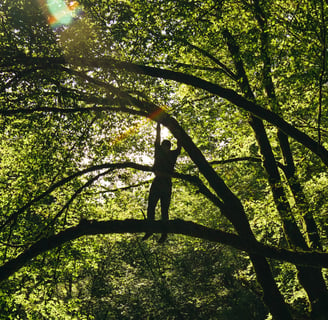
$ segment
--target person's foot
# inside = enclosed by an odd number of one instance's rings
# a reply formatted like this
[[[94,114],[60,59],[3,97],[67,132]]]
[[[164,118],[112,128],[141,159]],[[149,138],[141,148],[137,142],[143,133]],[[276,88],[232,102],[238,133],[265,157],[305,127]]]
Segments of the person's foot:
[[[146,233],[142,239],[144,241],[151,237],[152,235],[152,233]]]
[[[158,241],[158,243],[164,243],[165,242],[167,238],[167,234],[162,234],[162,235]]]

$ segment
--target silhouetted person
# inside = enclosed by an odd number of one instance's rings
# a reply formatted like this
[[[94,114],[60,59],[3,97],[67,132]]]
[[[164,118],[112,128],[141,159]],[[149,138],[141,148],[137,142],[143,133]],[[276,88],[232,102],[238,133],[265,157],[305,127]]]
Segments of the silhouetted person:
[[[171,146],[171,142],[168,140],[164,140],[161,144],[161,128],[159,122],[157,125],[155,145],[155,159],[153,167],[156,176],[152,183],[149,194],[148,202],[147,215],[148,220],[155,220],[155,209],[158,202],[160,199],[162,220],[167,221],[169,218],[168,212],[170,203],[172,188],[172,183],[171,178],[177,158],[181,151],[181,147],[179,143],[177,149],[173,150],[170,150]],[[159,241],[161,243],[165,241],[167,237],[167,233],[163,233]],[[146,233],[142,240],[148,239],[153,233]]]

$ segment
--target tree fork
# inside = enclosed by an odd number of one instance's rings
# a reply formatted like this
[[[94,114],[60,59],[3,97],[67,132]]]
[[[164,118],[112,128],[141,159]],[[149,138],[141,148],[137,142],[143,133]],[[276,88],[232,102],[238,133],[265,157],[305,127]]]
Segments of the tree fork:
[[[295,174],[295,168],[293,156],[290,147],[288,136],[278,128],[278,139],[284,159],[286,165],[285,174],[294,197],[297,204],[301,210],[305,210],[302,218],[304,228],[306,231],[307,243],[304,245],[309,248],[312,242],[314,246],[321,248],[321,244],[317,227],[312,214],[310,210],[310,206],[306,203],[306,199],[301,186]],[[311,315],[313,319],[323,320],[328,313],[328,294],[326,285],[321,270],[316,270],[299,266],[297,268],[299,281],[305,289],[309,299],[311,307]],[[263,70],[264,87],[274,112],[279,112],[280,110],[275,91],[275,87],[270,74],[271,70],[271,60],[268,53],[269,43],[267,25],[267,19],[265,13],[262,9],[258,0],[256,0],[254,4],[255,17],[261,30],[261,54],[264,65]],[[300,233],[296,224],[295,232]]]
[[[233,225],[241,237],[248,241],[254,241],[255,237],[251,229],[243,207],[239,200],[231,191],[210,165],[203,155],[190,138],[179,125],[176,120],[166,115],[161,121],[172,133],[180,142],[200,171],[204,176],[217,194],[223,200],[224,205],[221,211]],[[250,255],[250,257],[256,272],[257,278],[264,292],[263,299],[275,319],[280,320],[287,320],[292,319],[288,309],[273,277],[270,267],[264,256]]]
[[[250,124],[253,129],[263,157],[263,165],[269,177],[269,183],[276,206],[282,220],[285,234],[290,246],[294,246],[299,247],[305,250],[309,249],[293,217],[289,203],[283,187],[272,149],[262,120],[250,114]],[[326,290],[325,283],[320,270],[313,270],[297,266],[299,280],[306,291],[310,301],[312,310],[321,309],[326,305]],[[239,48],[233,37],[227,29],[223,33],[227,41],[227,44],[237,70],[238,82],[242,91],[248,99],[254,101],[255,97],[250,86],[240,55]],[[272,92],[273,88],[273,83],[266,80],[267,91]],[[265,60],[267,63],[268,57]],[[290,161],[290,157],[287,159]],[[311,281],[306,280],[311,279]]]
[[[291,190],[294,196],[296,203],[301,211],[302,221],[304,231],[308,246],[316,248],[321,248],[321,242],[317,226],[315,221],[309,204],[307,201],[301,185],[295,173],[295,165],[288,137],[279,127],[277,134],[279,144],[284,160],[286,166],[284,172]],[[254,4],[255,17],[261,30],[260,40],[261,38],[261,55],[263,63],[263,76],[264,88],[271,105],[272,110],[278,114],[281,112],[279,103],[276,96],[275,87],[271,75],[271,59],[268,53],[269,43],[269,35],[267,31],[267,18],[258,0],[256,0]]]

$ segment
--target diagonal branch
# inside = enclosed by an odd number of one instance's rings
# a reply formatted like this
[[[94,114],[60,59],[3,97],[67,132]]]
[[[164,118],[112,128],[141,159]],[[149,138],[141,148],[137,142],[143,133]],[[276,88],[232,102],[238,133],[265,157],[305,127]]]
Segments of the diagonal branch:
[[[262,107],[254,102],[243,97],[233,90],[225,88],[221,86],[200,78],[185,73],[131,63],[108,58],[101,59],[91,60],[74,59],[73,64],[95,67],[123,69],[133,73],[147,75],[153,77],[172,80],[206,90],[206,91],[219,96],[229,101],[238,107],[243,109],[264,120],[265,120],[279,128],[281,131],[295,139],[321,158],[324,163],[328,166],[328,151],[321,145],[313,139],[287,122],[285,120],[275,113]]]
[[[324,163],[328,166],[328,151],[313,139],[290,124],[278,115],[271,111],[263,108],[254,102],[241,96],[232,89],[228,89],[200,78],[188,74],[164,69],[140,65],[128,62],[124,62],[111,59],[97,59],[97,61],[93,61],[85,62],[88,65],[96,67],[123,69],[133,73],[148,75],[154,77],[173,80],[185,84],[191,85],[197,88],[203,89],[211,93],[219,96],[229,101],[238,107],[243,109],[264,120],[265,120],[279,128],[286,134],[295,139],[321,158]],[[85,65],[81,60],[80,65]]]
[[[184,39],[180,39],[182,42],[189,46],[193,49],[199,52],[203,55],[211,60],[220,67],[222,71],[232,79],[236,81],[237,77],[233,72],[232,70],[231,70],[224,64],[218,59],[210,53],[202,48],[199,47],[195,45]]]
[[[42,236],[45,230],[47,230],[50,226],[54,224],[55,222],[72,203],[78,196],[80,194],[86,189],[89,187],[96,181],[103,176],[111,172],[113,170],[111,169],[105,171],[98,174],[90,179],[83,185],[77,190],[74,193],[66,203],[56,214],[51,220],[40,232],[36,239],[40,239]]]

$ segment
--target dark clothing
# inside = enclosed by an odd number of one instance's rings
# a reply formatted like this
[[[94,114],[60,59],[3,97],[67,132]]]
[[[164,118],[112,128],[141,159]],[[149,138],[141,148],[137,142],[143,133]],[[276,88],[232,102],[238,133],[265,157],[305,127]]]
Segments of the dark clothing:
[[[172,188],[172,183],[170,177],[166,177],[156,176],[151,186],[148,201],[147,218],[151,220],[155,220],[155,209],[157,204],[160,199],[161,202],[161,208],[162,220],[168,220],[168,212],[170,203]]]
[[[178,143],[178,148],[175,150],[170,150],[171,142],[165,139],[161,145],[160,142],[161,141],[160,134],[160,125],[158,122],[157,127],[157,132],[155,144],[155,159],[153,167],[156,176],[151,186],[148,199],[147,218],[149,220],[155,220],[155,212],[156,206],[159,200],[161,203],[161,210],[162,220],[166,221],[170,218],[168,214],[172,190],[172,186],[171,177],[174,171],[174,167],[178,156],[181,150],[181,146]],[[167,237],[167,233],[163,233],[159,241],[161,243],[165,241]],[[152,234],[147,232],[143,238],[145,240],[149,238]]]
[[[168,213],[170,202],[172,189],[171,174],[173,173],[175,164],[178,156],[180,152],[180,149],[174,150],[165,150],[160,144],[156,143],[155,146],[155,160],[153,168],[155,169],[155,173],[156,177],[152,183],[149,195],[148,204],[147,214],[147,218],[154,221],[155,215],[155,209],[157,204],[160,199],[161,202],[161,212],[163,220],[168,220]]]
[[[147,215],[147,219],[151,220],[155,220],[155,209],[159,200],[161,203],[161,212],[162,220],[166,221],[170,218],[168,214],[170,203],[172,190],[172,186],[171,175],[173,173],[175,164],[178,156],[180,154],[181,148],[174,150],[167,150],[158,143],[155,144],[155,159],[153,168],[156,176],[152,183],[149,194],[148,202]],[[167,239],[167,234],[163,233],[159,241],[159,242],[163,242]],[[152,233],[148,233],[144,236],[144,240],[150,237]]]
[[[153,168],[154,168],[156,176],[158,176],[168,174],[168,175],[173,173],[175,164],[180,151],[179,149],[173,150],[168,150],[166,151],[161,145],[156,143],[155,146],[155,160]]]

